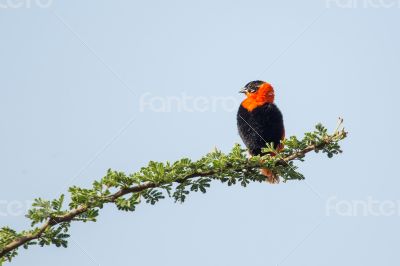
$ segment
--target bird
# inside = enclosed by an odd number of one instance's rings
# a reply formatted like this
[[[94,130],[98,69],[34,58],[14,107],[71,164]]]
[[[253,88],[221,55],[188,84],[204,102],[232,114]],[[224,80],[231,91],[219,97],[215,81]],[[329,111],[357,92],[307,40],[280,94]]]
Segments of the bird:
[[[265,155],[261,150],[267,146],[267,143],[272,143],[275,150],[280,151],[284,148],[282,141],[285,137],[285,130],[283,116],[280,110],[275,103],[275,92],[273,87],[270,83],[260,80],[256,80],[246,84],[244,88],[239,91],[239,93],[244,93],[246,97],[240,104],[237,114],[237,125],[239,134],[249,152],[250,156]],[[273,184],[279,183],[279,177],[269,169],[263,168],[259,171],[266,177],[266,181]],[[272,154],[270,155],[274,156],[277,154]]]

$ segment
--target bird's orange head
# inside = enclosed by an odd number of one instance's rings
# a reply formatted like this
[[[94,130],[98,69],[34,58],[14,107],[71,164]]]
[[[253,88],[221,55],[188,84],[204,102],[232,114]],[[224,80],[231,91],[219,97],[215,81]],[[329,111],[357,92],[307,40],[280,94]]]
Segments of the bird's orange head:
[[[272,85],[266,82],[257,80],[258,81],[253,81],[248,83],[240,92],[241,93],[245,93],[246,97],[246,99],[242,102],[242,106],[251,112],[254,109],[267,103],[272,103],[274,102],[275,94]]]

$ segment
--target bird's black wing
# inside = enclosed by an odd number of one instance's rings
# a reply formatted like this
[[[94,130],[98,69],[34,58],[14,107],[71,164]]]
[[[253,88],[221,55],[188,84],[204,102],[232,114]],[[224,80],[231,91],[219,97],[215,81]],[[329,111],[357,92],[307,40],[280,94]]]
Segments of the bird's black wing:
[[[239,134],[247,148],[248,148],[251,155],[260,155],[262,148],[266,147],[266,143],[274,143],[275,149],[279,144],[284,134],[284,126],[282,114],[277,106],[272,103],[268,103],[254,109],[250,112],[242,106],[240,106],[237,115],[237,123]]]

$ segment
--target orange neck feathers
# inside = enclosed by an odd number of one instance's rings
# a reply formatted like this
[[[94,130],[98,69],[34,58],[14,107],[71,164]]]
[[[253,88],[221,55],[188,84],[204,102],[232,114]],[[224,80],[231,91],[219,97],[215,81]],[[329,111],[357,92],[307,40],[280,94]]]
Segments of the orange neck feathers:
[[[274,101],[274,90],[272,86],[268,83],[263,83],[260,87],[255,93],[248,93],[246,94],[247,98],[242,102],[242,106],[250,112],[254,110],[254,109],[267,103],[273,103]]]

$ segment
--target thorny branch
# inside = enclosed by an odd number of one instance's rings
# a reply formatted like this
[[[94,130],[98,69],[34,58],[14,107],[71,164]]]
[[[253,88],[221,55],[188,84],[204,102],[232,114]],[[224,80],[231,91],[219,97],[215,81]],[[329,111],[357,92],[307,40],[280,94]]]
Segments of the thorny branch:
[[[243,149],[238,144],[228,156],[217,150],[207,155],[198,161],[192,162],[188,159],[183,159],[173,164],[152,162],[137,173],[127,176],[123,173],[109,170],[106,176],[100,181],[95,181],[92,189],[70,188],[71,197],[70,210],[61,211],[64,198],[63,194],[59,200],[47,201],[38,198],[27,215],[32,221],[32,226],[41,222],[42,225],[31,230],[18,233],[7,227],[0,228],[0,265],[16,256],[18,248],[22,246],[26,248],[34,244],[45,245],[54,244],[58,246],[67,246],[68,229],[72,221],[95,221],[99,210],[107,203],[115,203],[120,210],[133,211],[142,198],[147,202],[153,204],[164,197],[158,189],[164,190],[177,201],[183,202],[189,191],[200,191],[204,193],[212,180],[218,180],[229,185],[239,182],[244,186],[253,181],[261,182],[265,178],[260,175],[258,169],[262,167],[267,167],[274,171],[285,180],[304,179],[302,175],[296,171],[293,161],[298,160],[302,161],[306,154],[312,151],[323,151],[330,157],[341,152],[338,142],[346,137],[347,133],[342,127],[343,120],[339,119],[338,125],[333,134],[328,134],[326,129],[321,125],[317,125],[316,131],[306,134],[302,140],[292,137],[284,141],[285,147],[278,158],[269,155],[247,158]],[[268,144],[264,152],[276,152]],[[171,194],[174,185],[175,192]],[[113,194],[111,189],[115,189]]]

